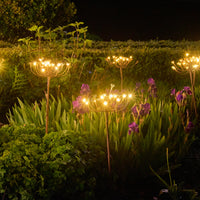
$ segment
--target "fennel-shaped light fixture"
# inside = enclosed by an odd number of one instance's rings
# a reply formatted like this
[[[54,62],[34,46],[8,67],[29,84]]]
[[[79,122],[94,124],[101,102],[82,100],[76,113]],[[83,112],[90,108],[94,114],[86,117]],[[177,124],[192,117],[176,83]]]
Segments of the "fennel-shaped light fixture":
[[[129,63],[133,60],[132,56],[128,57],[120,56],[108,56],[106,59],[106,60],[110,65],[114,65],[116,67],[120,69],[121,85],[121,92],[123,89],[123,72],[122,70],[127,67]],[[136,64],[139,62],[137,61],[135,64]]]
[[[108,56],[106,59],[106,60],[110,65],[114,65],[116,67],[120,69],[121,85],[121,92],[123,89],[123,74],[122,69],[127,67],[129,63],[133,60],[133,57],[132,56],[128,57],[120,56]]]
[[[191,106],[194,107],[195,113],[196,117],[197,116],[197,112],[195,96],[195,80],[196,70],[197,72],[200,68],[200,56],[189,56],[189,53],[186,53],[184,58],[179,59],[177,62],[173,61],[171,62],[172,66],[172,69],[181,74],[185,74],[189,73],[191,85],[192,95],[192,102]]]
[[[130,105],[133,100],[134,95],[133,93],[125,92],[124,93],[118,92],[117,93],[113,91],[113,93],[111,88],[110,93],[105,93],[100,95],[90,96],[83,97],[82,102],[88,109],[89,111],[98,112],[104,112],[105,116],[106,137],[107,147],[107,156],[108,168],[109,174],[111,171],[110,155],[109,138],[109,122],[108,124],[109,113],[114,112],[116,112],[125,111],[128,106]]]
[[[34,61],[30,63],[30,68],[33,74],[37,75],[35,76],[46,77],[47,79],[47,84],[46,101],[47,101],[46,106],[46,126],[45,131],[46,135],[48,133],[49,115],[49,97],[50,83],[50,79],[54,77],[57,77],[62,76],[69,70],[70,64],[68,63],[54,62],[50,60],[45,60],[44,58],[40,58],[36,61]]]

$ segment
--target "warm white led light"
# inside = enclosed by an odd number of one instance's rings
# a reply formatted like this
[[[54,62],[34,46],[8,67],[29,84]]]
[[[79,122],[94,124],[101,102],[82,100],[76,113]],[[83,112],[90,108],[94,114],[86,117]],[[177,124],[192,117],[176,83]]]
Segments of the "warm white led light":
[[[107,103],[109,102],[105,101],[102,103],[106,106],[109,104]]]

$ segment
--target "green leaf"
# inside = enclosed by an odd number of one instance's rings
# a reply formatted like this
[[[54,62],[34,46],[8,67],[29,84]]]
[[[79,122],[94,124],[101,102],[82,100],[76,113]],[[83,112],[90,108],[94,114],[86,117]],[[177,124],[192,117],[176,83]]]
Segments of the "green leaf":
[[[102,71],[103,73],[105,69],[97,66],[98,65],[94,65],[96,72],[102,73]]]

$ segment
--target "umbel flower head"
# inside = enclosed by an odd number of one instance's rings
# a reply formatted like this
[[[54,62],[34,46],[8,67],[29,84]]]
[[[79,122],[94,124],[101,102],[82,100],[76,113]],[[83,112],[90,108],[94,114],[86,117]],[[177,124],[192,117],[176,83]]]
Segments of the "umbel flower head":
[[[189,53],[186,53],[184,58],[179,59],[177,62],[173,61],[171,62],[172,66],[172,69],[176,71],[177,72],[182,73],[186,73],[196,71],[200,69],[199,67],[200,65],[200,56],[189,56]]]
[[[132,60],[133,59],[132,56],[128,57],[120,56],[108,56],[106,59],[106,61],[113,65],[114,65],[119,68],[123,68],[127,67],[127,66]]]
[[[86,84],[82,84],[80,92],[81,96],[77,97],[77,98],[73,103],[73,111],[77,111],[77,112],[82,114],[86,112],[92,111],[97,112],[103,112],[107,111],[112,112],[119,111],[123,112],[125,111],[132,100],[133,94],[123,90],[124,91],[113,90],[114,85],[111,85],[111,89],[100,95],[91,95],[89,86]]]

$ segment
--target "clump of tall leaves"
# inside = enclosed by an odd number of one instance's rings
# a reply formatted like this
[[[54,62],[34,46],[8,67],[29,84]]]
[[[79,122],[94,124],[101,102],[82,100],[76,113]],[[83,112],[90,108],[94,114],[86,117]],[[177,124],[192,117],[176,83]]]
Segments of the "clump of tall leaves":
[[[126,112],[108,112],[108,126],[110,138],[111,165],[114,173],[121,179],[125,180],[136,179],[150,175],[149,164],[154,168],[157,169],[164,164],[166,147],[168,147],[171,153],[170,156],[176,162],[184,156],[194,139],[192,131],[188,132],[183,124],[178,105],[174,102],[165,99],[159,100],[159,91],[151,85],[149,90],[141,98],[142,102],[138,99],[135,106],[139,109],[140,105],[150,105],[150,109],[145,116],[141,116],[135,117],[133,111],[130,110]],[[92,137],[94,143],[100,145],[106,152],[106,119],[103,112],[86,112],[81,114],[74,111],[72,112],[71,106],[63,96],[63,99],[59,100],[52,99],[50,106],[50,124],[51,130],[57,131],[61,131],[65,130],[79,133],[84,136]],[[15,126],[22,125],[29,125],[31,124],[36,127],[44,127],[46,102],[44,101],[30,105],[19,100],[19,106],[16,105],[10,113],[9,118],[10,124]],[[134,121],[137,126],[137,131],[130,131],[130,123]]]
[[[178,161],[187,151],[190,145],[194,141],[194,136],[191,132],[191,130],[187,131],[185,124],[182,123],[183,119],[178,106],[176,103],[170,103],[169,100],[160,100],[156,85],[154,80],[151,77],[148,81],[149,87],[146,94],[141,94],[141,101],[147,101],[143,102],[135,101],[136,105],[132,109],[132,114],[130,111],[126,112],[114,112],[110,111],[108,114],[108,128],[110,136],[111,160],[115,172],[124,178],[138,178],[144,176],[148,176],[149,172],[149,163],[157,168],[161,167],[164,161],[165,150],[168,146],[175,161]],[[97,138],[100,143],[105,146],[106,125],[104,113],[91,111],[88,107],[84,105],[82,96],[80,96],[73,103],[74,110],[77,112],[77,115],[75,127],[79,128],[81,132],[87,132]],[[83,95],[84,92],[90,92],[89,87],[81,87],[80,95]],[[137,115],[135,117],[135,109],[136,107]],[[129,123],[134,120],[133,125]]]
[[[16,103],[15,106],[9,112],[8,117],[9,123],[14,126],[17,126],[22,125],[24,126],[28,125],[32,125],[36,127],[41,127],[45,126],[46,108],[46,101],[47,100],[43,99],[39,102],[35,101],[34,103],[30,105],[26,102],[22,102],[19,98],[18,101],[18,106]],[[70,108],[69,109],[70,104],[62,95],[61,98],[57,100],[54,97],[50,100],[49,113],[50,128],[54,129],[52,130],[57,130],[56,127],[59,121],[64,117],[65,117],[66,113]]]

